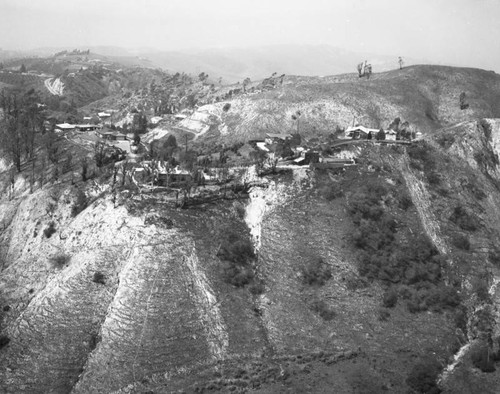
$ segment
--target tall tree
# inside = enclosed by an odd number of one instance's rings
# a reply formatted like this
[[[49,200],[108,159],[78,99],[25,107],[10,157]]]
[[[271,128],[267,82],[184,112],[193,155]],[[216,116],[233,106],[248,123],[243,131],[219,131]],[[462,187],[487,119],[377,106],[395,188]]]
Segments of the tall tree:
[[[21,163],[23,147],[23,140],[21,130],[21,114],[20,101],[16,94],[7,94],[3,90],[0,99],[0,105],[2,110],[2,114],[0,128],[0,134],[2,142],[2,147],[10,158],[18,172],[21,172]]]

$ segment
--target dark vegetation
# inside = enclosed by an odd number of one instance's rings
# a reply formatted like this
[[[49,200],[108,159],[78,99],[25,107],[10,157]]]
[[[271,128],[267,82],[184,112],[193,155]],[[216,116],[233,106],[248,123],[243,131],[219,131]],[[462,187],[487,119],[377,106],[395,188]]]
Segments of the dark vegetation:
[[[398,239],[398,224],[391,210],[396,205],[394,191],[380,179],[372,179],[357,190],[349,199],[349,211],[353,221],[357,228],[353,235],[353,243],[360,251],[360,260],[359,271],[361,275],[373,280],[378,280],[384,283],[388,289],[383,300],[384,307],[394,307],[399,299],[405,299],[410,312],[417,312],[431,309],[437,311],[448,308],[456,308],[460,303],[460,299],[456,289],[444,283],[443,273],[445,269],[445,259],[424,235],[415,235],[411,242],[405,243]],[[419,150],[419,154],[426,154]]]
[[[420,393],[433,394],[437,394],[441,392],[436,382],[441,370],[441,366],[437,360],[429,356],[418,361],[414,366],[407,378],[406,383],[415,391]]]
[[[243,286],[255,283],[254,262],[256,257],[254,251],[253,246],[248,236],[237,232],[233,229],[228,227],[221,232],[221,244],[217,256],[222,260],[222,276],[225,282],[237,287],[245,287]]]
[[[6,346],[10,343],[10,339],[9,337],[5,335],[1,335],[0,338],[0,349],[1,349]]]
[[[329,321],[333,319],[336,315],[336,312],[330,308],[324,300],[319,299],[315,298],[311,303],[310,307],[313,312],[317,314],[324,320]]]
[[[86,196],[83,190],[79,189],[77,191],[76,198],[71,210],[71,215],[74,217],[78,215],[81,212],[87,207],[88,201]]]
[[[105,278],[104,274],[98,271],[94,273],[92,280],[95,283],[101,284],[106,285]]]
[[[484,372],[490,373],[496,370],[495,366],[495,362],[500,360],[500,354],[494,352],[492,348],[485,343],[480,343],[479,346],[473,348],[470,354],[472,365]]]
[[[67,254],[63,253],[57,253],[49,258],[49,262],[52,267],[55,268],[62,268],[68,264],[71,258],[71,256]]]
[[[322,258],[316,258],[311,261],[305,265],[301,268],[301,274],[303,283],[307,285],[314,286],[322,286],[332,277],[331,268],[326,264]]]
[[[54,222],[50,222],[48,226],[48,227],[45,228],[43,232],[45,237],[48,238],[49,238],[57,231]]]
[[[453,212],[448,219],[454,223],[463,230],[468,231],[476,231],[479,227],[479,221],[477,217],[471,212],[462,206],[460,204],[454,208]]]

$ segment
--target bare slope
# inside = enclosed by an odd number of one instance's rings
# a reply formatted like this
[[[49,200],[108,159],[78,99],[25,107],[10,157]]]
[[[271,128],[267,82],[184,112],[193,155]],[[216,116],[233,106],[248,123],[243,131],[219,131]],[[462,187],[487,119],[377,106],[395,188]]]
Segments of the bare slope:
[[[387,127],[394,118],[400,117],[402,121],[408,121],[415,131],[430,132],[442,127],[468,120],[474,120],[483,117],[500,117],[500,76],[492,72],[477,69],[422,65],[381,73],[376,73],[368,80],[353,74],[327,77],[301,77],[287,76],[283,85],[270,91],[258,92],[240,95],[233,99],[216,104],[220,110],[226,102],[231,102],[231,107],[221,120],[219,129],[224,138],[235,140],[247,139],[268,132],[289,132],[297,129],[297,124],[291,117],[297,110],[301,111],[299,129],[302,134],[309,135],[334,132],[336,126],[345,127],[358,123],[374,128]],[[470,108],[461,111],[459,105],[459,96],[464,91]]]

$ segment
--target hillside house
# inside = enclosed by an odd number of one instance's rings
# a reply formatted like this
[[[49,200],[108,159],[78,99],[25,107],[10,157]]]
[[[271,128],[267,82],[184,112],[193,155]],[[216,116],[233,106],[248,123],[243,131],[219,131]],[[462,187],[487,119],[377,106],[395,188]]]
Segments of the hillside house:
[[[127,136],[117,131],[113,131],[108,129],[103,129],[105,130],[98,130],[96,134],[105,140],[114,141],[124,141],[128,140]]]
[[[97,130],[101,128],[101,126],[89,124],[81,124],[79,125],[75,125],[75,129],[78,131],[82,132],[87,131],[93,131]]]
[[[267,133],[265,139],[265,143],[269,145],[286,141],[292,138],[292,134],[283,134]]]
[[[376,135],[379,131],[379,129],[375,129],[369,128],[359,125],[355,126],[349,127],[345,130],[345,138],[350,139],[369,139],[370,134],[371,136],[374,140]]]
[[[75,125],[70,124],[66,123],[61,123],[63,124],[56,124],[55,129],[56,132],[66,132],[75,130]]]

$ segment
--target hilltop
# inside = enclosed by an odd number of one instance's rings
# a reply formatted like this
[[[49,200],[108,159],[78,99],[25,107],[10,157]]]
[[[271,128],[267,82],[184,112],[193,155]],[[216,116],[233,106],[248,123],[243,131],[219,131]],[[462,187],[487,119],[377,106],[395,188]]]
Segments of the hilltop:
[[[292,130],[296,128],[291,116],[297,110],[301,110],[300,127],[303,134],[332,132],[336,126],[345,127],[357,123],[376,128],[386,126],[396,117],[406,120],[417,129],[423,132],[430,132],[444,126],[475,118],[500,116],[500,75],[482,70],[422,65],[381,73],[375,73],[369,81],[354,74],[328,77],[301,77],[287,76],[282,87],[270,92],[240,97],[232,100],[227,122],[228,130],[227,134],[237,138],[241,135],[262,133],[268,130]],[[466,92],[469,108],[465,110],[460,110],[459,97],[462,92]]]

